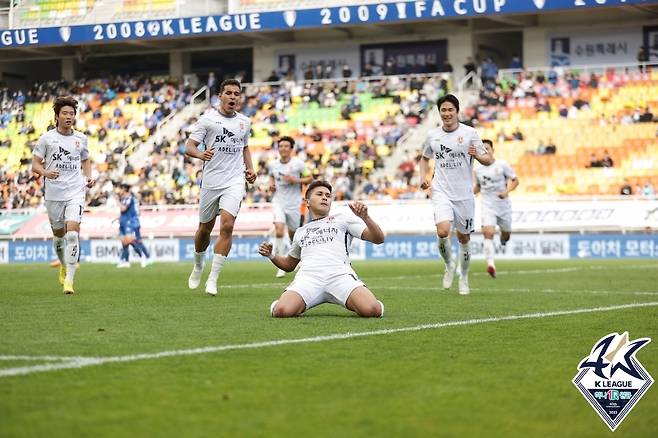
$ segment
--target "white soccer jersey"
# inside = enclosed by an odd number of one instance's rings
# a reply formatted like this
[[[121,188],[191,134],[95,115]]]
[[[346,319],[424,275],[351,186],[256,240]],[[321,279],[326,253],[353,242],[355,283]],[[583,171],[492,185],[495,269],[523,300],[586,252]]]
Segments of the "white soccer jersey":
[[[44,160],[44,169],[49,170],[59,170],[59,176],[55,179],[44,178],[45,194],[45,201],[67,201],[85,196],[85,180],[81,172],[81,161],[88,159],[89,155],[87,145],[87,138],[83,133],[75,131],[70,135],[63,135],[55,128],[42,135],[38,141],[33,151],[34,155]]]
[[[473,198],[472,165],[475,158],[468,154],[469,145],[474,145],[479,155],[485,154],[486,151],[476,130],[461,123],[455,131],[447,132],[440,128],[430,130],[423,146],[423,157],[435,160],[435,166],[432,187],[433,196],[437,194],[444,196],[451,200],[464,200]]]
[[[214,149],[214,154],[211,160],[204,162],[202,182],[202,188],[213,189],[221,189],[245,182],[244,172],[245,170],[243,154],[244,148],[248,146],[248,140],[250,133],[250,120],[239,112],[231,117],[224,116],[217,109],[206,114],[202,115],[194,126],[190,135],[191,139],[204,145],[206,149],[210,148]]]
[[[283,176],[288,175],[296,177],[302,177],[306,171],[306,166],[302,161],[297,158],[291,158],[287,163],[283,163],[279,160],[275,160],[268,165],[268,172],[274,177],[276,190],[272,201],[285,207],[299,207],[302,199],[301,188],[301,183],[288,183],[283,180]]]
[[[353,237],[360,238],[366,227],[365,223],[352,213],[342,212],[319,219],[314,220],[297,229],[295,233],[289,255],[301,261],[299,274],[305,273],[317,275],[332,275],[342,273],[348,274],[353,272],[350,262],[349,251]]]
[[[475,170],[475,175],[480,186],[482,197],[482,202],[491,206],[502,206],[510,204],[509,197],[502,199],[497,195],[507,189],[507,180],[516,178],[516,174],[508,163],[502,160],[495,160],[491,165],[485,166],[478,166]]]

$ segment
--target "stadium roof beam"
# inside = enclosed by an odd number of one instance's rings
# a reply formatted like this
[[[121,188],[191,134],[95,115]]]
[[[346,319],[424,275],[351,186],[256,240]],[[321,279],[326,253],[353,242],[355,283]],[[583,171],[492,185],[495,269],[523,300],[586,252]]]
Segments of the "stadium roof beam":
[[[486,17],[486,19],[494,22],[522,28],[524,27],[533,26],[537,25],[537,15],[526,15],[524,16],[512,16],[514,17],[506,16],[494,16]]]
[[[34,55],[44,57],[52,57],[52,51],[51,51],[44,49],[40,49],[29,47],[24,47],[18,46],[20,47],[16,47],[16,50],[21,52],[25,52]]]

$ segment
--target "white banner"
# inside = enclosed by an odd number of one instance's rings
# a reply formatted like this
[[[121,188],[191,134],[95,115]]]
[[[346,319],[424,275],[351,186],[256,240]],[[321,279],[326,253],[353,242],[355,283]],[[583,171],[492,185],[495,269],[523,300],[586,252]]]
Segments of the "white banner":
[[[592,29],[585,31],[567,31],[549,34],[546,39],[548,64],[552,66],[576,66],[630,63],[636,62],[639,49],[642,45],[642,27],[635,28]]]
[[[152,260],[157,262],[168,261],[179,261],[179,239],[154,239],[143,241],[150,254]],[[94,262],[98,262],[111,263],[118,262],[122,249],[121,244],[119,240],[106,239],[102,240],[91,240],[91,248],[89,257],[89,261]],[[130,249],[130,260],[134,262],[140,259],[132,247]]]
[[[608,201],[575,201],[531,202],[512,201],[512,229],[516,232],[529,232],[544,231],[548,232],[602,230],[618,231],[628,229],[642,230],[658,228],[658,200],[648,200],[629,198],[628,200]],[[386,233],[436,233],[431,202],[427,201],[391,201],[387,204],[369,204],[369,213]],[[480,198],[477,196],[474,222],[475,231],[480,232],[481,217]],[[336,205],[335,212],[346,207]]]
[[[504,253],[498,237],[494,238],[495,256],[495,260],[516,259],[568,259],[570,256],[570,242],[568,234],[513,234],[511,239],[507,245],[506,251]],[[472,236],[471,241],[471,253],[472,259],[484,259],[483,248],[483,243],[484,239],[481,233]]]

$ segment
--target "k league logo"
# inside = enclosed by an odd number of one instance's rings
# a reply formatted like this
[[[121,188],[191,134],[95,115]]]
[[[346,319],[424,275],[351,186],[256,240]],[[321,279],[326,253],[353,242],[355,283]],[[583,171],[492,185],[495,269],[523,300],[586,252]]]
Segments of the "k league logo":
[[[533,0],[533,1],[535,5],[538,9],[543,9],[544,6],[546,2],[546,0]]]
[[[71,36],[71,28],[68,26],[62,26],[64,27],[60,27],[59,32],[61,38],[64,42],[68,42]]]
[[[284,20],[289,27],[294,27],[294,26],[296,22],[296,11],[292,10],[287,11],[283,12]]]
[[[593,347],[590,354],[581,361],[578,374],[573,378],[573,383],[612,431],[616,429],[653,383],[653,379],[638,360],[635,355],[642,347],[651,342],[651,338],[641,338],[629,342],[627,331],[622,334],[612,332],[600,339]]]

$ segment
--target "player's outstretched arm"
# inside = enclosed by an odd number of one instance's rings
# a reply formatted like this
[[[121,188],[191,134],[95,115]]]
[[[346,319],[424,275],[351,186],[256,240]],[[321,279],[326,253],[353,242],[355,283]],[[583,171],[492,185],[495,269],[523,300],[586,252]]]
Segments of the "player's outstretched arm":
[[[272,252],[273,248],[273,244],[266,242],[262,242],[259,247],[259,254],[270,259],[274,265],[286,272],[291,272],[295,269],[299,262],[299,260],[293,257],[289,256],[274,256]]]
[[[355,215],[363,220],[367,228],[362,232],[361,239],[364,240],[377,244],[384,243],[385,235],[379,226],[368,214],[368,209],[366,204],[357,201],[352,203],[348,204],[349,207]]]
[[[248,146],[245,146],[243,150],[243,159],[245,166],[245,178],[249,184],[253,184],[257,177],[257,175],[254,169],[250,150]]]

